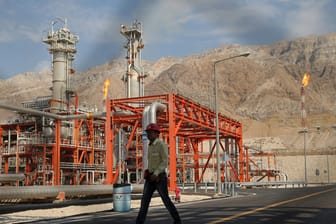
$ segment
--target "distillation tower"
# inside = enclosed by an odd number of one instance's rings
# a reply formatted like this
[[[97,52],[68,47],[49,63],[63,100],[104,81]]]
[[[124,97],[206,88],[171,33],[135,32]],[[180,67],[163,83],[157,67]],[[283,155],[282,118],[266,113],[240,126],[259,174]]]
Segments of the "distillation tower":
[[[76,44],[80,38],[78,36],[70,32],[70,31],[67,27],[67,20],[58,19],[52,22],[52,27],[47,36],[43,41],[45,43],[49,45],[49,51],[52,56],[52,68],[53,78],[52,82],[53,84],[52,91],[51,108],[51,112],[60,112],[68,110],[69,106],[70,98],[73,94],[70,84],[70,74],[75,73],[72,64],[76,51]],[[55,31],[54,27],[58,22],[62,22],[65,26]]]
[[[144,79],[145,77],[144,70],[141,63],[141,51],[144,47],[142,40],[142,24],[138,21],[134,21],[132,25],[128,27],[125,25],[121,25],[121,29],[120,32],[127,40],[124,46],[126,50],[127,67],[126,72],[122,79],[125,83],[126,87],[126,96],[127,98],[143,96],[144,94]]]

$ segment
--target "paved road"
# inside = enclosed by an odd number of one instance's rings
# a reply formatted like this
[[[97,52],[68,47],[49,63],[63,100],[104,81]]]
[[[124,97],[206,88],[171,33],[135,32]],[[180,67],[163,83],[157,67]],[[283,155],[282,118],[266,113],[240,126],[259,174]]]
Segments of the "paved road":
[[[336,224],[336,185],[317,187],[278,189],[252,189],[246,190],[247,196],[232,198],[223,198],[206,200],[190,203],[183,203],[176,205],[179,211],[184,223],[200,224],[233,223],[245,224],[249,223],[296,224],[306,223],[313,224]],[[92,223],[96,224],[105,223],[121,224],[134,223],[138,210],[138,208],[125,213],[114,212],[112,211],[95,213],[45,221],[33,222],[36,223]],[[164,207],[151,207],[148,214],[146,223],[151,224],[160,224],[173,223],[167,211]]]

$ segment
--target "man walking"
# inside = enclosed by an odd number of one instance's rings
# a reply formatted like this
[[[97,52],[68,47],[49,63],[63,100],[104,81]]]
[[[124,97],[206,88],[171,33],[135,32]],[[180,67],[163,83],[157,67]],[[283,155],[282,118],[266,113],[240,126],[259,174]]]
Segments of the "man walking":
[[[167,167],[168,163],[168,148],[164,141],[159,139],[160,129],[158,125],[154,123],[150,123],[146,128],[147,136],[149,140],[148,153],[148,170],[145,171],[144,175],[145,181],[143,194],[141,202],[141,206],[136,220],[136,224],[141,224],[145,222],[146,217],[148,210],[149,205],[153,194],[155,190],[157,190],[165,206],[174,220],[174,223],[178,224],[182,222],[175,206],[169,197],[168,192],[167,175],[165,171]]]

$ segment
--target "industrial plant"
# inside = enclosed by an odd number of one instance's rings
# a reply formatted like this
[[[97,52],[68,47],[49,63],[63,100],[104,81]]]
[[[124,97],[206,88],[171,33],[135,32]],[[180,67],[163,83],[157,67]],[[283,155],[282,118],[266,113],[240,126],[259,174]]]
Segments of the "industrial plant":
[[[102,110],[89,110],[81,105],[78,95],[73,89],[76,83],[71,83],[71,75],[76,72],[73,63],[77,52],[76,45],[80,38],[69,30],[67,20],[58,19],[51,23],[51,28],[42,41],[47,45],[52,59],[52,96],[37,96],[33,101],[23,102],[21,107],[0,103],[0,108],[15,111],[18,119],[0,125],[0,187],[13,186],[45,186],[54,187],[66,185],[109,185],[117,183],[143,183],[143,172],[147,166],[148,141],[144,129],[150,123],[157,123],[161,129],[161,138],[165,140],[169,149],[169,190],[174,190],[178,184],[210,182],[214,183],[226,182],[274,181],[287,179],[277,168],[276,159],[274,154],[244,147],[243,140],[242,123],[212,110],[181,95],[171,93],[159,95],[144,95],[144,88],[147,75],[142,65],[141,54],[144,49],[142,23],[136,20],[131,26],[121,25],[120,30],[121,36],[126,39],[125,73],[122,79],[126,87],[125,98],[116,99],[108,97],[109,80],[104,83],[104,106]],[[215,150],[219,145],[219,155]],[[217,146],[216,136],[219,140]]]

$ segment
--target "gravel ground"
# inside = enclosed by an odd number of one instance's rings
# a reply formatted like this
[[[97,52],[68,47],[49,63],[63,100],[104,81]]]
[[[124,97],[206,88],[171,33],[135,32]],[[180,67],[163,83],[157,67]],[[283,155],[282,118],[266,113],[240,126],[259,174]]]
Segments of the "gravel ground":
[[[111,202],[107,203],[87,205],[73,205],[59,208],[39,209],[29,210],[4,214],[0,215],[0,223],[8,224],[11,223],[21,223],[30,221],[35,221],[48,218],[58,218],[76,215],[80,214],[84,214],[104,211],[108,211],[113,209],[112,196],[111,198]],[[181,203],[185,202],[201,200],[212,198],[207,195],[181,195]],[[160,197],[153,197],[150,206],[158,206],[163,204]],[[140,200],[131,200],[131,208],[136,209],[140,207]]]

